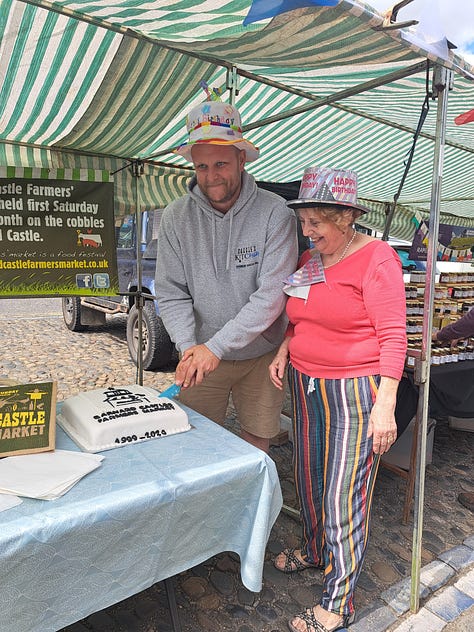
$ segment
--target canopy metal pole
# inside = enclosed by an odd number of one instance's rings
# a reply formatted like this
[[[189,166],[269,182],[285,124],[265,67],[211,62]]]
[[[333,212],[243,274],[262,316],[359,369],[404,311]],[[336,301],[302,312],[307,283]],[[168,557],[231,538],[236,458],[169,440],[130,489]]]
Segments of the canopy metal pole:
[[[143,386],[143,317],[144,297],[142,291],[142,253],[141,249],[142,241],[142,214],[140,205],[139,184],[139,178],[143,173],[143,163],[139,160],[132,162],[132,171],[135,182],[135,208],[136,246],[136,252],[137,288],[136,297],[138,337],[137,338],[137,383]]]
[[[424,494],[429,397],[429,390],[433,305],[436,269],[440,202],[447,114],[447,105],[449,88],[452,81],[452,72],[440,66],[435,66],[433,74],[433,94],[438,100],[437,107],[436,136],[434,152],[428,242],[427,264],[424,303],[421,358],[415,367],[415,381],[420,384],[417,414],[418,425],[414,517],[410,606],[412,612],[419,612],[419,597]]]
[[[325,105],[332,105],[337,101],[341,101],[348,98],[412,75],[424,71],[429,63],[427,59],[406,68],[386,74],[382,76],[356,85],[325,97],[321,97],[314,95],[308,95],[299,91],[299,95],[309,99],[313,103],[310,103],[255,121],[244,126],[242,130],[246,131],[286,119],[299,114],[307,112]],[[251,79],[270,86],[280,89],[285,88],[282,84],[263,78],[254,75]],[[363,116],[361,112],[351,108],[347,109],[354,113]],[[297,93],[294,89],[286,89],[285,91],[291,93]],[[239,74],[245,76],[249,75],[243,71],[239,70]]]
[[[227,69],[226,84],[226,88],[230,93],[230,99],[229,101],[231,105],[235,105],[236,98],[239,92],[239,77],[237,71],[237,66],[233,66]]]

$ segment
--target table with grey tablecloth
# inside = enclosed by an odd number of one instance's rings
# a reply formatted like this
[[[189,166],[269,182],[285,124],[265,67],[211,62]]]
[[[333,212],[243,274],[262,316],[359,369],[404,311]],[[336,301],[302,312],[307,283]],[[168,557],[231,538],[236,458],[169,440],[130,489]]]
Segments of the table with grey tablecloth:
[[[24,499],[21,505],[0,513],[0,563],[2,582],[2,598],[0,602],[0,631],[5,632],[44,632],[55,631],[141,591],[160,581],[192,567],[221,552],[232,551],[240,556],[242,582],[251,591],[261,591],[265,548],[270,531],[283,503],[275,464],[267,455],[218,425],[186,408],[193,428],[187,432],[104,451],[102,465],[84,478],[61,498],[53,501]],[[79,450],[59,427],[55,448],[66,450]]]

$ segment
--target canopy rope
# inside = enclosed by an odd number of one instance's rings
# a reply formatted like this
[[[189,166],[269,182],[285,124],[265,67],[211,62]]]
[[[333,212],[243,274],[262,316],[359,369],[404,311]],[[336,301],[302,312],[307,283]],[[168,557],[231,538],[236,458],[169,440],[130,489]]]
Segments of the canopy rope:
[[[384,230],[382,240],[388,241],[389,237],[389,233],[397,203],[400,196],[412,162],[417,141],[420,135],[422,127],[429,111],[429,99],[433,96],[429,89],[429,75],[430,65],[428,60],[426,68],[425,85],[425,96],[416,130],[415,130],[411,147],[407,153],[407,156],[404,162],[405,168],[397,191],[388,211]]]

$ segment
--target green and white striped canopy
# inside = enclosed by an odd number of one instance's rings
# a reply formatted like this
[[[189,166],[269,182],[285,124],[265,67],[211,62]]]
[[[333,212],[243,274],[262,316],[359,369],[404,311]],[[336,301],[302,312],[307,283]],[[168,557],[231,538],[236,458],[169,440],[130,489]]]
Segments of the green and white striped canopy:
[[[364,220],[382,231],[387,207],[397,193],[427,92],[431,90],[434,63],[455,72],[448,100],[448,118],[441,191],[441,222],[474,226],[474,123],[456,127],[453,119],[474,107],[474,69],[446,46],[428,43],[414,27],[384,28],[384,17],[359,0],[340,0],[333,6],[318,6],[318,0],[308,0],[307,5],[244,26],[251,0],[216,1],[57,0],[0,0],[0,165],[105,169],[113,172],[116,185],[116,213],[161,207],[184,192],[192,167],[170,150],[186,140],[184,119],[187,110],[207,97],[202,85],[222,89],[222,100],[234,98],[243,118],[245,136],[261,149],[261,157],[247,168],[259,181],[283,183],[300,179],[304,168],[315,164],[355,170],[359,177],[359,199],[373,210]],[[429,108],[399,200],[391,233],[409,240],[413,233],[412,214],[428,215],[432,190],[437,101],[428,98]],[[136,160],[143,161],[143,174],[136,176]],[[238,89],[231,98],[231,85]]]

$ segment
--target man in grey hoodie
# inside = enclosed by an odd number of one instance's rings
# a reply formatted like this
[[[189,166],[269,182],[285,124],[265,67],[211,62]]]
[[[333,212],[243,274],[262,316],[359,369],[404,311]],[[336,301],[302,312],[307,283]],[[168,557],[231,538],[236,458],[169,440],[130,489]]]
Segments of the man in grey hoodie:
[[[157,271],[155,289],[162,319],[181,356],[176,372],[175,383],[181,386],[180,401],[220,424],[224,422],[230,394],[236,407],[242,438],[268,452],[270,439],[279,432],[281,408],[284,394],[273,386],[269,378],[268,367],[284,335],[286,324],[283,282],[295,269],[297,260],[297,237],[295,216],[281,197],[257,187],[254,178],[245,171],[245,162],[258,158],[258,149],[242,137],[239,112],[232,106],[221,102],[206,102],[192,109],[186,118],[190,141],[175,151],[194,163],[195,173],[186,196],[170,204],[163,213],[158,239]]]

